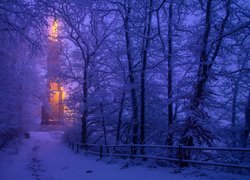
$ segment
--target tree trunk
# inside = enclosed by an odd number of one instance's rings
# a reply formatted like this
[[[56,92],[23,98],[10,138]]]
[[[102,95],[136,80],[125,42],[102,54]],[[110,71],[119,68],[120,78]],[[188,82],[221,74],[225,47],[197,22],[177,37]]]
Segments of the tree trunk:
[[[120,106],[118,114],[117,128],[116,133],[116,144],[119,144],[120,136],[120,132],[122,123],[122,119],[123,109],[125,97],[125,92],[123,92],[122,95],[120,103]]]
[[[172,91],[172,67],[173,69],[172,62],[172,42],[172,20],[173,12],[172,14],[173,8],[173,6],[171,2],[169,5],[169,9],[168,26],[168,77],[167,75],[168,79],[168,126],[169,132],[167,140],[167,144],[169,145],[173,145],[173,135],[171,131],[172,126],[173,122],[173,108]]]
[[[86,116],[87,112],[84,110],[82,117],[82,142],[84,145],[87,141],[86,142],[87,136],[87,125],[86,118],[87,114]]]
[[[132,122],[133,126],[132,137],[132,142],[133,144],[137,144],[138,136],[138,110],[136,93],[135,84],[135,80],[133,67],[133,63],[131,51],[132,50],[131,47],[130,35],[129,20],[131,13],[131,4],[130,0],[128,0],[125,17],[124,20],[125,33],[126,45],[126,50],[128,62],[129,73],[129,77],[131,88],[132,107]]]
[[[206,13],[206,18],[205,31],[204,35],[203,40],[202,50],[200,55],[200,59],[198,73],[198,78],[195,90],[194,96],[192,100],[191,108],[194,109],[198,108],[199,105],[203,97],[203,95],[204,87],[207,81],[208,76],[208,67],[206,63],[207,61],[207,50],[208,40],[209,36],[211,27],[211,4],[212,0],[210,0],[207,2]]]
[[[104,144],[107,145],[107,133],[105,124],[105,120],[103,107],[102,103],[100,103],[100,107],[102,116],[102,122],[103,132],[104,140]],[[108,151],[108,148],[107,149]]]
[[[232,146],[235,147],[236,147],[236,134],[235,130],[237,129],[235,129],[236,123],[236,107],[237,103],[236,105],[237,100],[238,90],[239,83],[239,79],[237,79],[237,81],[233,90],[233,94],[232,109],[231,121],[232,137]]]
[[[87,74],[88,68],[88,61],[89,60],[85,61],[84,71],[83,82],[84,80],[83,85],[83,100],[84,108],[82,116],[82,142],[83,144],[87,143],[87,124],[88,108],[88,104],[87,106],[88,100],[87,102],[88,94],[88,87],[87,78],[88,72]]]
[[[150,36],[151,28],[152,10],[152,0],[150,0],[149,3],[149,11],[147,17],[147,19],[144,26],[144,36],[147,38],[143,39],[142,54],[142,60],[141,79],[141,112],[140,132],[140,143],[143,144],[145,143],[145,79],[147,64],[148,54],[148,50],[150,43]],[[143,153],[143,148],[141,151],[142,155]]]
[[[166,52],[166,47],[165,42],[161,34],[161,31],[159,17],[159,13],[157,10],[157,18],[158,28],[158,32],[162,45],[162,51],[164,55],[164,60],[165,58],[168,62],[167,76],[168,80],[167,85],[168,90],[167,94],[168,100],[167,99],[168,106],[167,104],[168,118],[167,122],[168,126],[168,132],[166,140],[166,144],[171,145],[173,145],[173,139],[172,127],[173,122],[176,115],[176,113],[174,117],[173,112],[173,102],[172,98],[173,94],[172,89],[173,81],[172,83],[173,67],[172,63],[173,55],[173,38],[172,40],[173,35],[172,31],[173,25],[173,3],[171,2],[169,3],[168,16],[168,21],[167,19],[168,28],[167,39],[168,49]]]
[[[245,124],[244,129],[241,136],[242,136],[242,146],[245,147],[247,146],[247,142],[250,131],[250,89],[249,92],[248,97],[245,113]]]

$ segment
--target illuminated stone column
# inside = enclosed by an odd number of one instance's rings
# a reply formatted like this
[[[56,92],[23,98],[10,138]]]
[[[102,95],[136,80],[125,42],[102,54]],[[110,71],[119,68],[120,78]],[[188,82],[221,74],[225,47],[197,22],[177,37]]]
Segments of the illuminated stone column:
[[[63,89],[61,85],[58,80],[58,74],[60,70],[60,63],[59,54],[60,56],[58,37],[58,21],[54,20],[51,27],[50,32],[50,36],[48,40],[48,46],[47,67],[47,77],[48,85],[47,83],[48,91],[48,99],[47,97],[48,102],[44,102],[44,104],[42,108],[42,124],[47,124],[51,125],[56,124],[64,124],[63,115],[64,111],[63,98],[64,98]]]

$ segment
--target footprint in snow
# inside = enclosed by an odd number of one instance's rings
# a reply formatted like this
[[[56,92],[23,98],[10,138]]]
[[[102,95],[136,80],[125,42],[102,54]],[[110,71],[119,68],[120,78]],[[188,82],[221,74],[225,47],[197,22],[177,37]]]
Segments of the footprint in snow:
[[[63,170],[69,169],[69,167],[67,166],[62,167]]]

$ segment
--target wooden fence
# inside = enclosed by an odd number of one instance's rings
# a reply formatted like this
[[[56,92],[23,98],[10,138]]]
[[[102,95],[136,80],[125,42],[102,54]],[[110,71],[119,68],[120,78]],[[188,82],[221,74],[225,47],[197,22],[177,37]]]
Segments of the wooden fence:
[[[104,156],[111,156],[118,157],[135,159],[136,158],[140,158],[144,160],[151,159],[175,162],[179,164],[179,166],[185,166],[188,164],[194,164],[207,165],[228,167],[237,168],[244,168],[250,170],[250,148],[232,148],[210,147],[204,147],[184,146],[180,145],[178,146],[156,145],[141,145],[137,144],[125,145],[110,145],[88,144],[84,144],[72,142],[69,142],[70,147],[78,153],[81,151],[92,154],[100,156],[100,160]]]

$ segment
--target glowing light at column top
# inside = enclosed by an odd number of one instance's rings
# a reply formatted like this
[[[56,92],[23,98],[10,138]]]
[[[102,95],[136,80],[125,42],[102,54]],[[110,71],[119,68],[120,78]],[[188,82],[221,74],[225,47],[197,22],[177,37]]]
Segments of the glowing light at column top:
[[[53,20],[52,25],[50,31],[50,39],[53,41],[57,41],[58,35],[58,20]]]

